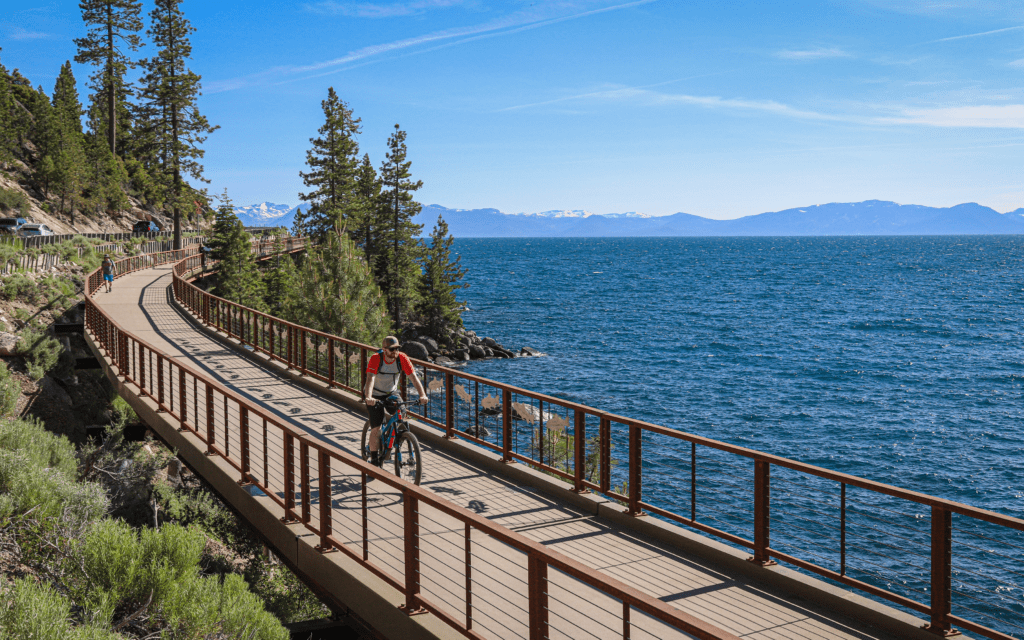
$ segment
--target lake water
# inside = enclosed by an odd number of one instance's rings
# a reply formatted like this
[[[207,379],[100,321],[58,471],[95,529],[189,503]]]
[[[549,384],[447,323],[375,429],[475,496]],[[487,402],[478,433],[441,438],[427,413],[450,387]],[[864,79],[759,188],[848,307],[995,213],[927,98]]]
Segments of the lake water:
[[[1020,517],[1024,503],[1024,394],[1024,236],[956,236],[944,237],[548,239],[456,239],[470,287],[460,293],[471,309],[463,316],[468,327],[511,348],[535,347],[546,357],[471,363],[468,372],[605,410],[862,477]],[[1018,573],[1024,544],[1019,536],[954,524],[954,540],[997,540],[1007,559],[984,555],[987,569],[976,575],[980,560],[963,550],[954,584],[954,612],[1008,632],[1022,632],[1024,576]],[[668,506],[688,505],[689,475],[681,477],[690,451],[672,451],[645,447],[645,494]],[[880,517],[864,546],[896,541],[903,535],[927,546],[927,510],[903,515],[921,521],[923,541],[911,522],[906,532]],[[926,603],[927,584],[914,577],[890,577],[895,562],[879,561],[874,579]],[[815,517],[806,517],[803,531],[813,540]]]

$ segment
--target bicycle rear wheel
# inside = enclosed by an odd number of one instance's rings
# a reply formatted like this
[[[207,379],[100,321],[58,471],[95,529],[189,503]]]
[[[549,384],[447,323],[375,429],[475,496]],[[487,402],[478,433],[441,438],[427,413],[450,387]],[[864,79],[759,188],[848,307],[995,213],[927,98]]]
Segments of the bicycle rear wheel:
[[[405,432],[399,435],[395,445],[394,462],[395,474],[403,479],[419,486],[421,480],[422,466],[420,446],[415,435],[410,432]]]

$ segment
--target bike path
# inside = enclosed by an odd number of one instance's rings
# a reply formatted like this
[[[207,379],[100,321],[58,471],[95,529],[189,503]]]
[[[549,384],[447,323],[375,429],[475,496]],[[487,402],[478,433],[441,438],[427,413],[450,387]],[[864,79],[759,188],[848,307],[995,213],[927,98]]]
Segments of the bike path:
[[[896,636],[806,601],[773,592],[745,575],[731,575],[705,560],[653,541],[526,487],[518,486],[423,442],[423,485],[455,503],[666,602],[679,609],[740,636],[753,639],[887,640]],[[124,328],[159,350],[271,410],[283,420],[355,454],[365,417],[249,360],[198,329],[170,299],[171,266],[163,266],[118,277],[112,293],[98,292],[93,299]],[[504,601],[503,582],[525,580],[525,568],[509,562],[499,549],[475,546],[473,581],[479,581],[480,595],[474,594],[475,627],[491,637],[515,636],[526,617],[515,610],[520,603]],[[462,525],[437,513],[424,516],[424,531],[436,544],[424,548],[424,591],[431,597],[458,605],[463,555]],[[397,494],[376,493],[371,482],[369,501],[376,508],[370,523],[370,560],[398,575],[402,575],[401,529]],[[358,547],[363,541],[357,479],[334,473],[331,478],[334,525],[337,537]],[[552,599],[560,587],[569,595],[578,587],[564,577],[552,579]],[[278,464],[262,470],[258,463],[253,473],[280,479],[284,473]],[[595,601],[592,610],[578,612],[580,616],[597,615],[602,607]],[[268,442],[268,452],[279,451],[279,444]],[[487,602],[488,590],[500,601]],[[552,631],[557,632],[560,621],[552,619]],[[200,408],[199,424],[203,424],[205,409]],[[622,606],[609,601],[610,612]],[[256,449],[253,458],[259,460],[262,454]],[[317,508],[311,512],[316,523]]]

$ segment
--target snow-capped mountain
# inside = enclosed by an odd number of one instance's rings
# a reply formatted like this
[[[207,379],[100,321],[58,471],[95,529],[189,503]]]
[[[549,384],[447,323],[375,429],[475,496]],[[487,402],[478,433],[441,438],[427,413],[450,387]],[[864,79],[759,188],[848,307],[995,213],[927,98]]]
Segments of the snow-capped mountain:
[[[551,210],[542,212],[530,213],[521,212],[509,215],[526,216],[531,216],[547,218],[585,218],[596,214],[583,210]]]
[[[245,227],[284,227],[290,230],[294,222],[295,215],[300,208],[307,205],[300,205],[294,208],[289,205],[266,202],[248,206],[235,206],[234,211]]]

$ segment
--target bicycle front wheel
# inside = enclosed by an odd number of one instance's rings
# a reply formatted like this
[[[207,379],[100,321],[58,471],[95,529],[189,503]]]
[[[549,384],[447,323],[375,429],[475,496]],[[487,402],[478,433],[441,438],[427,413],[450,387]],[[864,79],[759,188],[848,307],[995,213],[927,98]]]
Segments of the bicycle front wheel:
[[[409,431],[399,435],[395,445],[394,462],[395,475],[414,484],[419,485],[421,480],[422,464],[420,446],[415,435]]]

